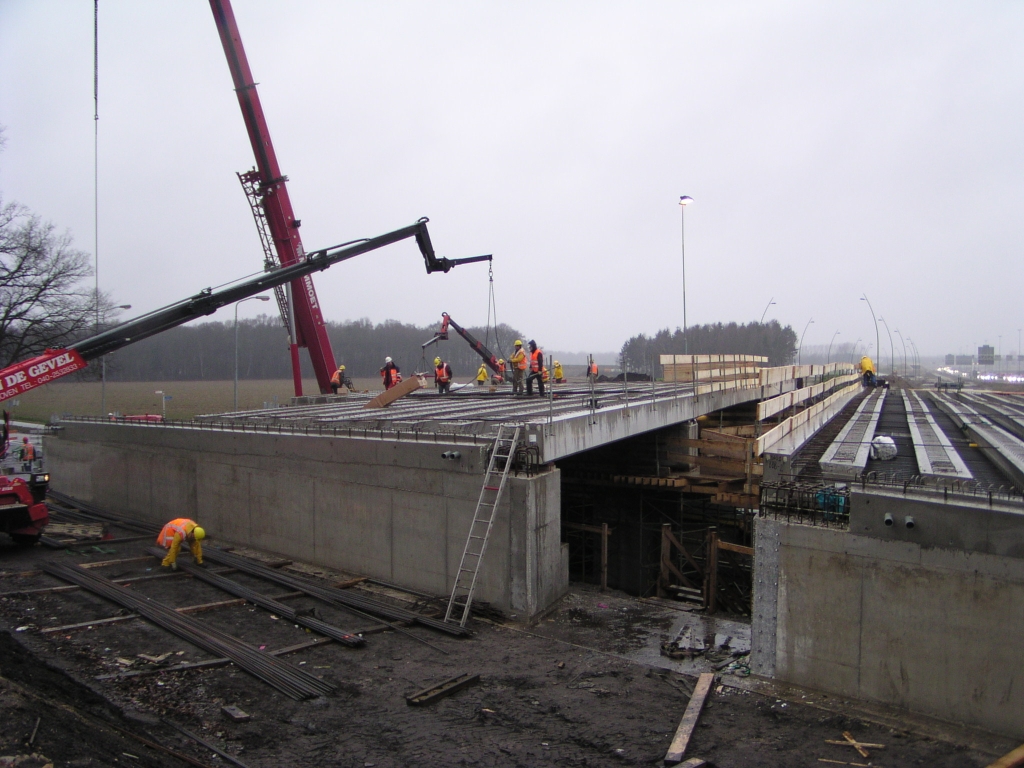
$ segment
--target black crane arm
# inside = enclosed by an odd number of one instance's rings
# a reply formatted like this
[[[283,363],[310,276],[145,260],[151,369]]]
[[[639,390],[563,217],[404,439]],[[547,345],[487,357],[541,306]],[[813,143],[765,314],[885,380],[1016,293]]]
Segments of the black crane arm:
[[[70,345],[85,360],[93,359],[187,322],[213,313],[222,307],[327,268],[348,259],[411,237],[415,238],[425,262],[428,274],[434,272],[447,272],[452,268],[461,264],[491,259],[491,255],[460,259],[438,258],[434,253],[427,228],[428,219],[422,218],[414,224],[376,237],[311,252],[300,262],[262,273],[257,276],[220,290],[205,289],[191,297],[121,324],[108,330]]]

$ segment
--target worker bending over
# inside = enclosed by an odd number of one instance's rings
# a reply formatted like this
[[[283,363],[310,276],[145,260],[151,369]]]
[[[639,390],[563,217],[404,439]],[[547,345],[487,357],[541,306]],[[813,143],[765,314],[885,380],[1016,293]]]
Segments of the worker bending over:
[[[522,348],[522,341],[517,339],[514,343],[514,351],[510,358],[510,362],[512,366],[512,375],[513,395],[521,395],[523,392],[523,380],[527,366],[527,359],[525,351]]]
[[[555,360],[553,363],[553,368],[555,383],[561,384],[565,382],[563,367],[559,361]]]
[[[526,380],[526,396],[532,396],[533,392],[533,384],[536,380],[540,397],[544,395],[543,374],[543,353],[537,346],[535,340],[529,341],[530,355],[530,373]]]
[[[333,375],[330,382],[331,389],[333,394],[337,395],[340,387],[344,386],[350,389],[353,388],[351,380],[347,377],[345,365],[339,365],[338,369]]]
[[[380,372],[385,390],[389,390],[402,381],[400,371],[390,356],[385,358],[385,364],[380,370]]]
[[[877,382],[875,368],[873,362],[869,356],[862,356],[860,362],[860,366],[862,374],[863,386],[877,387]]]
[[[158,536],[157,543],[169,551],[160,565],[177,570],[176,560],[183,541],[188,542],[190,550],[197,565],[203,565],[202,547],[200,543],[205,537],[205,531],[195,521],[185,518],[180,518],[171,521],[165,525]]]
[[[435,381],[439,394],[446,394],[450,392],[450,386],[453,375],[451,367],[447,362],[444,362],[437,356],[434,361],[435,371]]]

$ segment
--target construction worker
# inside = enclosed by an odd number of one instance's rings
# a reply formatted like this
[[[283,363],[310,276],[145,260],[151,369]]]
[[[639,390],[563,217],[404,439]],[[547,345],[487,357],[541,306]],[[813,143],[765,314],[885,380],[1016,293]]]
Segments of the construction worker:
[[[862,356],[860,362],[860,366],[862,374],[863,385],[873,387],[877,386],[877,382],[875,368],[873,362],[869,356]]]
[[[514,343],[514,351],[509,360],[512,366],[512,373],[513,395],[519,395],[523,394],[523,381],[527,365],[527,357],[523,347],[522,341],[517,339]]]
[[[330,382],[331,389],[333,394],[337,395],[340,387],[344,386],[350,389],[352,388],[352,381],[345,375],[346,367],[342,363],[333,375]]]
[[[177,570],[176,561],[182,542],[187,542],[196,564],[203,566],[202,550],[200,542],[205,538],[205,530],[194,521],[186,518],[178,518],[167,523],[161,531],[157,539],[158,545],[163,547],[169,551],[161,563],[162,567],[168,567]]]
[[[453,375],[452,370],[449,364],[436,357],[434,361],[435,371],[435,381],[439,394],[446,394],[450,392],[450,386]]]
[[[395,364],[390,356],[385,358],[385,365],[380,369],[380,373],[386,391],[401,382],[400,368]]]
[[[592,356],[589,359],[587,374],[589,382],[596,383],[598,376],[598,367]]]
[[[504,359],[499,358],[498,363],[499,373],[494,376],[493,383],[500,384],[511,379],[509,366]]]
[[[553,363],[553,370],[555,379],[555,383],[561,384],[565,382],[563,367],[559,361],[555,360]]]
[[[532,396],[533,392],[533,382],[536,381],[540,397],[544,395],[543,376],[542,372],[544,367],[543,362],[543,353],[537,346],[535,341],[531,340],[529,343],[530,354],[529,359],[530,372],[526,379],[526,396]]]
[[[476,376],[476,382],[479,386],[483,386],[488,381],[489,377],[489,372],[486,363],[481,363]]]
[[[20,451],[22,464],[22,472],[29,473],[32,471],[32,465],[35,459],[35,450],[34,445],[30,442],[28,437],[23,437],[23,443]]]

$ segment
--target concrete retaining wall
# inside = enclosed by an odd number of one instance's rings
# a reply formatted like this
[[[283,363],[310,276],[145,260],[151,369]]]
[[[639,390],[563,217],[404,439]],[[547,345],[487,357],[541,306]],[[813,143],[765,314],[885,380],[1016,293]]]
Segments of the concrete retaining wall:
[[[297,435],[276,435],[125,425],[67,424],[57,437],[47,437],[48,460],[54,489],[119,513],[158,523],[183,515],[199,521],[217,540],[263,549],[301,560],[362,574],[440,595],[450,593],[486,468],[484,447]],[[568,589],[568,557],[560,542],[560,486],[557,470],[529,478],[510,477],[488,546],[475,595],[505,611],[531,616],[561,596]],[[446,449],[459,449],[463,458],[453,461],[440,458]]]
[[[840,695],[882,702],[937,717],[978,726],[1016,739],[1024,739],[1024,664],[1024,563],[1019,546],[1024,529],[1024,516],[991,514],[991,525],[978,520],[987,510],[966,511],[943,504],[913,503],[854,494],[851,532],[760,518],[756,521],[752,666],[756,673]],[[869,521],[881,521],[886,510],[898,517],[898,526],[878,530]],[[916,515],[914,530],[908,530],[902,523],[906,512]]]

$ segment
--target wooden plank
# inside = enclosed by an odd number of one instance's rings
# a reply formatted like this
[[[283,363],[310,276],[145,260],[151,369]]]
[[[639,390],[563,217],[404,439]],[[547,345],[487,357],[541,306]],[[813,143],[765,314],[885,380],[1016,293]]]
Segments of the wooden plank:
[[[745,459],[750,451],[747,445],[731,441],[706,440],[683,438],[668,438],[664,444],[668,450],[683,450],[697,448],[708,455],[739,459]]]
[[[680,763],[683,759],[699,717],[714,680],[714,673],[702,673],[699,678],[684,714],[664,759],[666,763],[675,764]]]
[[[421,376],[411,376],[390,389],[383,392],[365,404],[363,408],[383,408],[395,401],[417,390],[427,386],[425,378]]]
[[[406,697],[407,703],[412,706],[418,706],[431,703],[479,682],[480,674],[471,675],[467,673],[452,678],[437,685],[424,689]]]
[[[989,765],[987,768],[1019,768],[1024,765],[1024,744],[1016,749],[1005,755]]]
[[[746,463],[738,460],[707,456],[692,456],[688,458],[688,463],[725,473],[731,476],[744,476],[748,475]],[[763,465],[759,464],[751,464],[750,469],[750,474],[757,476],[763,475]]]
[[[731,551],[750,556],[754,556],[754,550],[753,548],[719,540],[718,545],[719,549]]]

